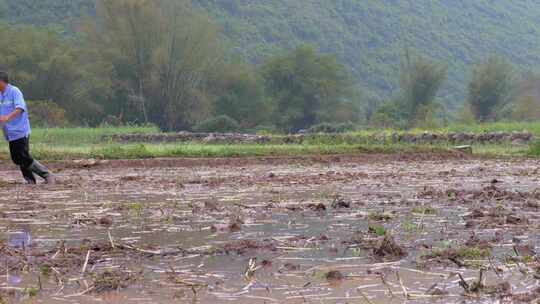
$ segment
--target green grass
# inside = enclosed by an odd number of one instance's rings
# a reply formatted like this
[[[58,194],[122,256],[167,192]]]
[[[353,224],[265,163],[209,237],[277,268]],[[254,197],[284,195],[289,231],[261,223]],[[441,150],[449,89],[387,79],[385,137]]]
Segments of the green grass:
[[[529,154],[532,156],[540,157],[540,140],[537,140],[536,143],[532,144],[530,149]]]
[[[116,134],[141,133],[149,134],[159,132],[156,127],[106,127],[104,128],[72,128],[34,129],[31,137],[32,151],[36,158],[44,160],[59,160],[88,158],[105,159],[125,159],[171,157],[243,157],[321,155],[336,154],[418,152],[447,152],[454,147],[450,144],[422,145],[418,144],[390,143],[377,143],[366,138],[370,135],[386,132],[396,132],[392,130],[368,130],[335,136],[331,135],[314,135],[302,144],[280,144],[276,143],[262,144],[213,144],[191,143],[146,143],[122,144],[103,139],[108,136]],[[501,144],[473,145],[474,154],[493,156],[540,156],[540,141],[530,147]],[[461,126],[452,126],[446,129],[434,130],[438,132],[446,132],[519,131],[526,130],[540,134],[540,123],[496,123],[496,124]],[[9,159],[7,145],[0,145],[0,159]],[[410,132],[423,132],[423,130],[414,130]]]
[[[482,249],[478,247],[471,247],[464,246],[456,248],[437,249],[433,249],[431,256],[436,257],[445,256],[449,255],[455,257],[459,259],[482,259],[489,258],[492,254],[491,250],[487,249]]]
[[[447,128],[444,129],[450,132],[471,132],[475,133],[490,132],[501,132],[526,131],[530,132],[534,134],[538,137],[540,137],[540,122],[498,122],[494,123],[480,124],[469,125],[459,124],[451,125]]]
[[[167,144],[122,144],[108,143],[110,144],[70,146],[50,146],[42,144],[33,144],[32,152],[36,158],[47,160],[58,160],[87,158],[106,159],[128,159],[174,157],[184,157],[188,158],[203,157],[249,157],[282,156],[322,155],[366,153],[396,153],[401,152],[405,153],[420,152],[442,152],[447,150],[440,147],[404,145],[398,144],[388,145],[274,145],[236,144],[232,145],[198,144],[189,143]],[[8,159],[7,149],[2,149],[0,153],[0,158]]]
[[[32,130],[31,141],[35,144],[47,144],[75,146],[83,144],[98,144],[102,143],[102,137],[118,134],[143,133],[143,134],[160,132],[156,127],[148,126],[141,127],[131,126],[129,127],[112,127],[90,128],[79,127],[71,128],[37,128]]]
[[[383,133],[387,134],[398,133],[408,133],[419,134],[427,131],[441,133],[464,132],[478,133],[491,132],[521,132],[525,131],[533,133],[538,137],[540,137],[540,121],[536,122],[500,122],[476,124],[452,124],[446,127],[434,129],[429,129],[417,128],[407,131],[395,129],[373,129],[369,128],[365,130],[352,133],[361,136],[366,136]]]

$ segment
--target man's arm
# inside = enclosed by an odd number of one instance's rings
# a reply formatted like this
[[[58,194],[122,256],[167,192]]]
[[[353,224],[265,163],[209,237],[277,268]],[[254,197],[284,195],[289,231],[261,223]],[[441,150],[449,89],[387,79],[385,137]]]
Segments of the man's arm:
[[[23,109],[19,108],[16,109],[8,115],[0,116],[0,123],[7,123],[11,121],[16,118],[24,112]]]
[[[27,111],[27,107],[22,93],[20,90],[16,89],[14,93],[14,98],[15,110],[9,114],[8,115],[0,116],[0,123],[3,124],[7,123],[15,119],[20,116],[23,112]]]

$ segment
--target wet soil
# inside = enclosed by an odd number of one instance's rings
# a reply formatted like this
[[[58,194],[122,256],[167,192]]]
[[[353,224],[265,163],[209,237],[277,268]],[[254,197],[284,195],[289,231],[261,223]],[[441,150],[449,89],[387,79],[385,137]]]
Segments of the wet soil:
[[[7,163],[0,165],[0,303],[385,303],[528,303],[540,299],[540,159],[482,159],[459,155],[402,154],[389,156],[371,155],[249,159],[175,159],[120,161],[84,161],[53,164],[60,177],[57,185],[23,186],[16,169]]]

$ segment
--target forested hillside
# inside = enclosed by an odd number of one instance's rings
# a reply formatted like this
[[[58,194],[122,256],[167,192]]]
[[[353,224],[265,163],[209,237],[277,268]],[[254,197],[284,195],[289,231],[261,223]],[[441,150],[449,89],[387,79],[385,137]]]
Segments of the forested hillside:
[[[533,68],[540,63],[540,34],[538,25],[540,9],[540,1],[443,0],[439,1],[419,0],[406,1],[386,0],[341,0],[337,1],[315,0],[292,1],[288,0],[259,1],[245,0],[227,1],[211,0],[199,0],[201,4],[217,15],[240,52],[253,58],[282,47],[289,47],[302,42],[312,43],[324,51],[334,53],[349,65],[365,88],[376,94],[385,96],[396,87],[399,58],[406,46],[419,53],[447,63],[449,67],[449,81],[443,93],[459,98],[465,89],[464,81],[469,78],[472,64],[494,54],[502,56],[521,66]]]
[[[405,48],[410,48],[418,53],[449,64],[449,79],[439,95],[451,103],[462,103],[467,81],[470,77],[471,65],[491,55],[499,55],[524,68],[534,69],[540,62],[539,2],[532,0],[511,1],[471,0],[409,1],[383,0],[225,0],[195,0],[196,4],[206,9],[215,17],[234,46],[235,53],[256,62],[268,54],[303,43],[313,44],[322,51],[335,54],[346,64],[357,77],[365,97],[383,100],[395,92],[398,80],[396,76],[399,65],[399,58]],[[11,23],[60,24],[71,26],[81,13],[93,14],[93,0],[5,0],[8,5],[8,18]]]

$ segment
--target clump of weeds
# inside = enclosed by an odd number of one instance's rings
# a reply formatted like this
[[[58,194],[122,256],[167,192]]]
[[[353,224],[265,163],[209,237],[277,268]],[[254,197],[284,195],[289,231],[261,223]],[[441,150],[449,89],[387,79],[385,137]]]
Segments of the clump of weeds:
[[[93,280],[94,292],[101,293],[111,291],[115,291],[126,288],[136,281],[137,276],[132,273],[126,272],[119,270],[114,271],[110,270],[107,270],[99,274],[95,274]]]
[[[368,215],[368,219],[369,219],[376,222],[381,222],[390,221],[393,217],[393,215],[391,213],[387,212],[376,211],[374,212],[370,212]]]
[[[421,225],[415,223],[409,218],[408,218],[403,221],[403,228],[405,232],[410,233],[414,233],[414,234],[422,232],[422,228]]]
[[[422,256],[422,259],[426,260],[433,259],[443,262],[447,260],[451,261],[459,267],[468,267],[477,268],[482,266],[481,263],[474,262],[476,260],[484,260],[489,258],[492,256],[492,252],[490,248],[483,248],[476,246],[462,246],[460,247],[450,247],[442,249],[438,248],[432,249],[431,253]],[[468,262],[469,263],[464,262],[466,260],[473,260],[474,263]]]
[[[413,208],[411,212],[414,214],[429,215],[435,215],[437,214],[437,210],[435,208],[428,206],[417,206]]]
[[[386,228],[382,225],[374,223],[370,223],[368,227],[368,232],[374,234],[378,236],[385,236],[387,231],[386,232]]]
[[[40,272],[42,275],[47,277],[51,274],[52,268],[50,265],[45,264],[40,267]]]
[[[332,285],[336,285],[342,282],[345,278],[345,277],[341,272],[336,270],[331,270],[333,271],[328,271],[324,276],[325,279]]]
[[[36,297],[38,295],[39,291],[39,289],[35,287],[31,287],[26,289],[25,290],[29,297]]]
[[[137,203],[133,203],[128,206],[129,213],[138,217],[141,217],[144,210],[144,204],[139,202],[135,202]]]
[[[333,209],[351,208],[351,202],[347,200],[340,196],[336,196],[333,200],[332,204],[331,205]]]
[[[374,255],[379,258],[388,259],[399,259],[405,257],[407,253],[406,249],[401,246],[395,241],[394,237],[387,233],[384,238],[381,242],[378,247],[373,250]]]

